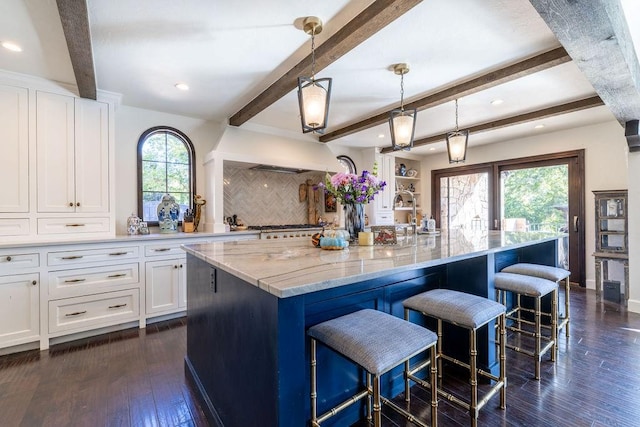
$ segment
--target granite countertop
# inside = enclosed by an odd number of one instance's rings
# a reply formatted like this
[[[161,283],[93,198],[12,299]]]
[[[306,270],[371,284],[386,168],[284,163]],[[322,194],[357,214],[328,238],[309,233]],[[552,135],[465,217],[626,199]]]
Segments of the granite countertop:
[[[400,238],[397,245],[373,246],[361,246],[353,245],[344,250],[325,250],[314,247],[308,239],[286,241],[258,240],[182,245],[187,252],[252,284],[280,298],[284,298],[335,287],[405,271],[439,265],[499,251],[557,239],[566,235],[561,233],[531,232],[509,232],[493,231],[475,232],[458,230],[437,236],[423,235]]]

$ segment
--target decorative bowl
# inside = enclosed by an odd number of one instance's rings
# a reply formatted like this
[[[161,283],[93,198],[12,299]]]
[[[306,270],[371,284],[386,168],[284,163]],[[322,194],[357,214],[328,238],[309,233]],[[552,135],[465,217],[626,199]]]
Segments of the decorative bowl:
[[[406,176],[412,178],[417,176],[418,174],[418,172],[414,169],[410,169],[406,172]]]

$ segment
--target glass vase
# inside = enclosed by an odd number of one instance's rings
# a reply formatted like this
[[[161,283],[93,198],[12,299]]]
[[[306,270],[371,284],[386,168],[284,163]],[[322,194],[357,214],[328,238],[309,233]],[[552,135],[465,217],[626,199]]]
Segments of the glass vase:
[[[347,204],[344,206],[345,214],[345,228],[348,232],[350,236],[350,241],[357,241],[359,232],[364,231],[365,224],[364,211],[364,204]]]

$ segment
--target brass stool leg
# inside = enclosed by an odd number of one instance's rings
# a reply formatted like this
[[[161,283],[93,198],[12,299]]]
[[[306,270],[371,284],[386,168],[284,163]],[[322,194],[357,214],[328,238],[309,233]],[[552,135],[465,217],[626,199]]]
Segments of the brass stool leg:
[[[506,318],[505,314],[501,314],[498,319],[499,332],[500,348],[500,374],[499,372],[501,382],[502,380],[503,386],[500,391],[500,405],[501,409],[506,409],[506,328],[505,324],[506,322]]]
[[[372,419],[372,383],[371,379],[372,375],[371,374],[367,372],[366,377],[366,386],[369,393],[367,397],[366,408],[367,406],[367,420],[371,421]]]
[[[404,363],[405,367],[404,371],[405,387],[405,400],[407,403],[410,402],[410,380],[408,374],[410,370],[410,361],[408,360]],[[405,308],[404,311],[404,320],[409,321],[410,314],[409,309]],[[433,365],[434,361],[434,360],[430,361]]]
[[[381,427],[381,409],[380,386],[380,375],[374,375],[373,380],[373,409],[374,427]]]
[[[565,334],[567,338],[571,335],[569,334],[570,322],[570,281],[569,277],[566,278],[565,287],[565,316],[566,320],[565,329]]]
[[[439,385],[442,385],[443,372],[442,363],[442,335],[443,337],[442,330],[442,320],[438,318],[437,323],[437,335],[438,339],[437,344],[437,364],[438,378],[440,382]]]
[[[541,297],[535,297],[535,308],[534,312],[535,324],[535,331],[534,335],[535,339],[535,354],[534,352],[535,360],[535,379],[538,380],[540,379],[541,344]]]
[[[431,362],[430,366],[431,380],[431,427],[437,427],[437,408],[438,404],[437,399],[437,378],[438,374],[436,366],[436,361],[437,355],[436,350],[436,346],[432,346],[430,350],[430,356]]]
[[[319,424],[317,422],[317,412],[316,399],[317,401],[316,384],[316,340],[312,338],[310,339],[311,367],[311,377],[310,381],[311,393],[311,423],[312,427],[319,427]]]
[[[477,407],[478,395],[477,386],[477,374],[476,359],[477,355],[476,340],[476,329],[471,329],[469,334],[470,342],[470,372],[471,394],[470,409],[471,427],[477,427],[477,421],[478,411]]]
[[[520,329],[521,329],[521,309],[520,311],[521,305],[521,295],[519,294],[517,294],[517,328]]]
[[[557,288],[552,292],[551,323],[551,339],[553,343],[551,349],[550,348],[551,361],[555,363],[558,346],[557,344],[558,330],[558,309],[557,304],[558,292]]]

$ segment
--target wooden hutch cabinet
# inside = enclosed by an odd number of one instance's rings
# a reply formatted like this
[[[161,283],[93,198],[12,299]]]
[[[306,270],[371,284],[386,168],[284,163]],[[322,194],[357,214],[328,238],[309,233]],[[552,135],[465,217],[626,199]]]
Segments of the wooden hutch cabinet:
[[[613,190],[611,191],[594,191],[595,201],[595,251],[594,255],[595,261],[595,282],[598,302],[603,300],[623,304],[626,308],[629,295],[629,271],[628,248],[628,190]]]

